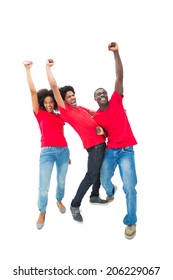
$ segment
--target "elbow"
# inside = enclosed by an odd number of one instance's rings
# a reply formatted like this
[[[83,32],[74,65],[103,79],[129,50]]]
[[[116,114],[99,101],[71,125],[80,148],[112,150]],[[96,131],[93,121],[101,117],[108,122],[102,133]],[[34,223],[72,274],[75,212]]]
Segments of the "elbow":
[[[31,95],[33,96],[37,94],[36,90],[34,89],[30,89]]]

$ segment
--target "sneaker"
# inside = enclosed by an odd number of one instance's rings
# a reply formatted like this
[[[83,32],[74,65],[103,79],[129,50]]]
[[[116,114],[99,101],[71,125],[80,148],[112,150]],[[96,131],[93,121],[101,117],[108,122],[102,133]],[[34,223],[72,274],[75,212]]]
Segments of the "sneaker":
[[[93,203],[104,204],[109,202],[106,200],[101,199],[99,196],[92,196],[94,197],[90,197],[90,203]]]
[[[112,202],[114,199],[114,195],[112,196],[107,196],[106,198],[107,202]]]
[[[134,238],[135,234],[136,236],[136,224],[132,225],[130,225],[125,228],[125,236],[127,239],[131,239]]]
[[[114,195],[117,190],[117,186],[114,186],[113,193],[115,193],[111,196],[107,196],[106,199],[108,202],[112,202],[114,199]]]
[[[74,220],[78,222],[83,222],[83,219],[81,214],[80,213],[79,207],[72,207],[71,205],[70,209]]]

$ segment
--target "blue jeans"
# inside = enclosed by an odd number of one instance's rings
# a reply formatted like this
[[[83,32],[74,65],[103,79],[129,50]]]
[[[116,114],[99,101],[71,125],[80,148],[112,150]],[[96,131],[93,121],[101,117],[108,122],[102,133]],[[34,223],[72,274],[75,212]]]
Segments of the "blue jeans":
[[[74,198],[71,203],[72,208],[73,207],[79,207],[84,196],[90,187],[92,185],[93,185],[91,195],[90,197],[95,196],[99,196],[100,180],[100,170],[104,155],[105,149],[105,142],[101,144],[97,145],[87,149],[88,155],[87,172],[84,178],[80,184],[78,188],[77,192]]]
[[[42,212],[46,211],[46,209],[48,201],[48,192],[49,190],[51,177],[54,164],[55,163],[56,163],[57,175],[57,177],[56,200],[61,201],[64,196],[65,187],[66,173],[67,175],[69,156],[69,151],[68,147],[58,147],[48,146],[41,149],[39,167],[39,186],[38,205],[39,211]]]
[[[101,183],[105,190],[108,196],[112,196],[114,193],[114,186],[111,180],[111,179],[114,175],[115,170],[118,164],[120,174],[123,184],[123,190],[126,196],[126,201],[127,213],[123,220],[124,225],[132,225],[136,223],[137,222],[136,209],[137,211],[136,202],[136,197],[137,193],[135,187],[137,183],[137,179],[135,166],[134,153],[133,146],[123,148],[107,149],[106,149],[100,173]]]

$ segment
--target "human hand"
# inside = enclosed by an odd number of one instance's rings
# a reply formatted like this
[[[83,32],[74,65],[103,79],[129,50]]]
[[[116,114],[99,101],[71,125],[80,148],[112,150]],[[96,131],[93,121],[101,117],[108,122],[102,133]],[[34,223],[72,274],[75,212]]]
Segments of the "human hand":
[[[118,46],[116,42],[111,42],[108,46],[108,50],[113,51],[114,52],[118,50]]]
[[[53,59],[47,59],[46,64],[46,65],[50,67],[54,65],[54,63]]]
[[[99,127],[96,127],[96,134],[99,135],[104,135],[104,131],[102,127],[101,126],[97,126]]]
[[[23,62],[23,63],[26,68],[30,68],[32,66],[33,62],[31,61],[26,60],[26,61]]]

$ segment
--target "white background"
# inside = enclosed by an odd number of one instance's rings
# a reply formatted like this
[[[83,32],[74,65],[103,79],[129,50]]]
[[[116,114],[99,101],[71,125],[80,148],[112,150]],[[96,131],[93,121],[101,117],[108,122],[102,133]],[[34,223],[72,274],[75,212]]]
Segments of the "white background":
[[[144,267],[161,267],[158,276],[136,276],[136,279],[170,279],[171,274],[172,232],[172,142],[172,72],[173,58],[172,27],[173,23],[171,1],[108,0],[104,1],[56,0],[14,0],[0,1],[0,75],[1,107],[0,111],[1,133],[0,141],[1,149],[1,177],[0,222],[1,226],[0,243],[1,266],[0,273],[1,279],[59,279],[63,276],[13,276],[13,270],[19,266],[26,269],[31,267],[46,268],[95,268],[99,271],[97,276],[65,276],[69,279],[124,279],[128,276],[107,276],[107,267],[139,266]],[[70,149],[72,162],[68,172],[64,202],[68,211],[63,215],[59,213],[55,201],[55,169],[52,178],[45,225],[41,231],[36,230],[36,222],[38,215],[37,203],[38,181],[38,167],[40,148],[40,132],[32,112],[30,93],[28,89],[23,61],[27,59],[33,61],[32,74],[37,89],[49,87],[46,76],[45,63],[47,58],[53,58],[56,65],[52,68],[59,86],[69,84],[75,87],[78,104],[93,109],[98,109],[93,97],[93,92],[98,87],[106,87],[110,97],[113,91],[115,76],[113,54],[107,50],[107,45],[112,41],[117,41],[124,68],[124,104],[134,133],[138,142],[135,150],[138,181],[137,189],[138,195],[138,220],[136,237],[130,241],[125,239],[123,219],[126,212],[125,199],[119,174],[117,169],[113,180],[119,187],[114,201],[106,206],[94,206],[89,203],[90,190],[84,197],[81,207],[84,223],[81,225],[73,221],[69,208],[78,186],[85,174],[86,169],[87,155],[77,134],[66,124],[65,133]],[[105,198],[105,192],[101,188],[101,197]]]

